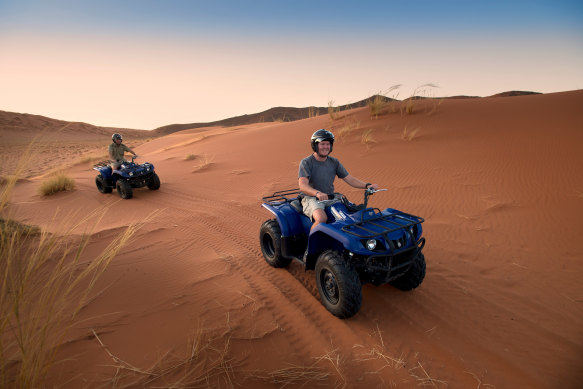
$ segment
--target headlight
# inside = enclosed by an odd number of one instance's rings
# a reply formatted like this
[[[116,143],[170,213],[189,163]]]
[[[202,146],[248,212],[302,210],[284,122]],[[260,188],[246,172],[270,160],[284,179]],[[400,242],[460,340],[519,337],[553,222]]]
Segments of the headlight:
[[[134,174],[134,172],[129,172],[129,176],[133,176]]]
[[[375,249],[377,245],[377,241],[374,239],[368,239],[366,243],[366,248],[371,251],[375,250]]]

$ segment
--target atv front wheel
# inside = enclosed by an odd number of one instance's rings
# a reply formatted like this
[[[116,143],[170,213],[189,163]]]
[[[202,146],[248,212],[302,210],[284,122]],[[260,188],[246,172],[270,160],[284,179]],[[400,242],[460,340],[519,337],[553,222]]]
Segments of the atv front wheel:
[[[155,173],[153,173],[150,179],[147,184],[148,188],[152,190],[158,190],[160,187],[160,181],[159,176]]]
[[[116,188],[121,198],[126,199],[131,199],[133,196],[133,190],[131,186],[127,181],[121,179],[117,181]]]
[[[424,279],[426,271],[426,263],[423,255],[420,251],[416,257],[415,257],[411,266],[407,272],[402,276],[390,282],[390,284],[400,290],[405,291],[409,291],[417,287],[421,284]]]
[[[278,223],[275,219],[271,219],[264,222],[260,228],[259,237],[261,249],[263,255],[267,263],[273,267],[278,268],[283,268],[288,266],[292,259],[283,257],[281,251],[281,230]]]
[[[99,192],[104,193],[111,193],[113,189],[111,186],[107,185],[107,183],[104,177],[100,174],[96,176],[96,185]]]
[[[345,261],[337,251],[329,250],[321,254],[317,261],[315,269],[316,282],[321,299],[322,304],[333,314],[342,319],[351,317],[359,311],[362,301],[362,287],[357,272],[351,264]]]

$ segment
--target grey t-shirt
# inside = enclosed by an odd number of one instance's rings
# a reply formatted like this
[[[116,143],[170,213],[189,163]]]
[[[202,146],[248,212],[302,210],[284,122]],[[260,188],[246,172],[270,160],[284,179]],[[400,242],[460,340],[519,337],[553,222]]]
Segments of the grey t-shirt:
[[[301,160],[299,167],[298,177],[307,177],[309,181],[310,186],[318,191],[329,194],[334,193],[334,180],[336,176],[342,179],[349,175],[348,171],[344,167],[336,158],[328,156],[325,162],[317,161],[313,155],[313,154]]]

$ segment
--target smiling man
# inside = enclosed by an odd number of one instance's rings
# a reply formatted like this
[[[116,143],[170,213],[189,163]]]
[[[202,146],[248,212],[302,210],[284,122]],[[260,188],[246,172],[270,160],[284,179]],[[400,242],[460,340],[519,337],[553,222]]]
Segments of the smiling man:
[[[323,129],[319,129],[311,136],[311,145],[313,153],[302,160],[299,166],[299,186],[300,190],[303,194],[302,203],[304,214],[313,220],[312,228],[320,223],[325,223],[327,219],[325,208],[327,204],[322,202],[322,200],[329,200],[328,194],[334,194],[334,181],[337,176],[342,179],[348,184],[356,188],[365,189],[371,187],[378,190],[378,184],[366,183],[355,177],[350,175],[339,160],[329,155],[332,151],[334,142],[334,136],[330,131]],[[340,198],[334,198],[334,200],[340,201]]]

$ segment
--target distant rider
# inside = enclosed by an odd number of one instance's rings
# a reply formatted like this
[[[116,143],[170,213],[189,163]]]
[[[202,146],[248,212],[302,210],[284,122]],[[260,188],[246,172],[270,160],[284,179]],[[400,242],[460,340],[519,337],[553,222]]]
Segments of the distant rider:
[[[328,194],[334,194],[334,181],[336,176],[342,179],[348,184],[353,187],[363,189],[371,188],[378,189],[378,184],[366,183],[355,177],[350,175],[338,159],[328,156],[332,151],[334,140],[334,136],[330,131],[323,129],[319,129],[311,136],[311,146],[314,153],[303,159],[299,166],[299,189],[304,195],[302,199],[303,212],[314,221],[312,228],[320,223],[324,223],[328,220],[325,210],[325,204],[320,201],[324,200],[328,200]]]
[[[113,170],[117,170],[123,162],[127,162],[124,158],[124,154],[126,151],[132,154],[137,157],[137,154],[131,149],[124,144],[122,144],[123,140],[122,136],[118,133],[114,133],[112,136],[113,143],[109,145],[108,151],[111,162],[111,166]]]

